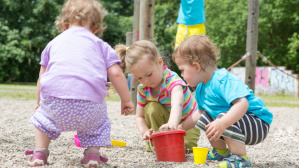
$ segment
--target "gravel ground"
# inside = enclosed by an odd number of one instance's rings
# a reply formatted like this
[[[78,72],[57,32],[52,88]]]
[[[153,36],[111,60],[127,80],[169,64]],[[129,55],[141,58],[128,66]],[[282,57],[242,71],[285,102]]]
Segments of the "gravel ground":
[[[101,148],[100,153],[110,159],[106,164],[102,164],[103,167],[216,167],[219,162],[215,161],[208,161],[203,165],[197,165],[193,163],[193,154],[186,154],[187,161],[182,163],[166,162],[157,162],[156,157],[153,152],[144,152],[145,142],[141,141],[141,138],[135,124],[135,115],[125,116],[120,116],[120,102],[107,102],[109,117],[112,124],[111,139],[123,141],[127,143],[126,147],[115,147]],[[266,140],[259,144],[254,146],[247,146],[248,155],[250,156],[253,163],[253,167],[299,167],[299,108],[275,107],[268,107],[274,113],[274,120],[271,127],[270,132]],[[35,104],[35,100],[16,100],[0,99],[0,163],[0,167],[26,167],[26,162],[29,157],[24,155],[25,150],[34,148],[34,128],[29,122]],[[50,148],[51,153],[48,162],[50,164],[44,167],[81,167],[79,163],[82,156],[83,149],[79,148],[74,145],[73,137],[76,132],[67,132],[62,134],[59,138],[51,143]],[[211,148],[205,136],[201,136],[198,142],[198,146]]]

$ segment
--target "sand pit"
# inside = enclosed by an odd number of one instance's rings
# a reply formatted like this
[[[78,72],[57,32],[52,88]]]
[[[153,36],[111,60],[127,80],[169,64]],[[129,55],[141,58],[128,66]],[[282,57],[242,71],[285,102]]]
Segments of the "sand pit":
[[[189,153],[186,157],[187,161],[183,163],[179,163],[167,162],[169,163],[156,162],[156,156],[151,152],[144,152],[145,142],[141,141],[141,138],[135,124],[135,115],[125,116],[120,116],[120,102],[107,102],[109,116],[112,124],[111,139],[123,141],[127,143],[126,147],[117,147],[101,148],[100,152],[104,156],[109,158],[108,164],[102,164],[103,167],[189,167],[216,167],[219,162],[215,161],[208,161],[203,165],[195,165],[193,162],[193,155]],[[274,113],[274,120],[271,126],[269,135],[264,142],[254,146],[247,146],[248,156],[250,156],[253,163],[253,167],[299,167],[299,108],[275,107],[268,107]],[[34,148],[34,127],[28,122],[31,116],[35,105],[35,100],[0,99],[0,111],[1,115],[0,120],[0,167],[27,167],[26,163],[29,157],[24,154],[25,150]],[[81,167],[79,163],[82,157],[83,149],[76,147],[72,138],[77,132],[67,132],[62,134],[59,138],[50,144],[50,150],[49,165],[45,166],[50,168],[73,167]],[[203,133],[198,143],[199,146],[212,149]]]

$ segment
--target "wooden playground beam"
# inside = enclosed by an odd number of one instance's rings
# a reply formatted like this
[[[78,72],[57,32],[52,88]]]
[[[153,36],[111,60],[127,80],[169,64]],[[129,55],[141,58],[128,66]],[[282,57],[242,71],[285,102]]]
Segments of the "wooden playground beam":
[[[141,0],[140,3],[140,21],[139,26],[140,24],[139,31],[139,36],[140,40],[153,40],[154,30],[154,12],[155,0]]]
[[[154,34],[154,12],[155,0],[134,0],[134,10],[133,29],[132,42],[135,42],[139,40],[153,40]],[[137,98],[137,88],[139,84],[139,83],[135,78],[133,74],[131,74],[131,84],[130,88],[131,92],[131,99],[134,104],[134,112],[131,114],[136,114]],[[127,46],[131,45],[129,41],[128,40]],[[130,40],[131,37],[126,37]],[[130,34],[127,34],[127,36],[130,36]]]
[[[134,0],[134,12],[133,16],[134,14],[133,21],[133,42],[138,41],[139,39],[139,28],[140,12],[140,0]]]
[[[250,57],[246,57],[246,66],[245,83],[249,88],[253,90],[254,93],[255,89],[255,80],[256,60],[257,53],[258,35],[258,28],[259,8],[259,0],[248,0],[249,4],[248,5],[248,12],[247,31],[246,50],[246,51],[250,53]]]
[[[133,43],[139,40],[139,32],[140,14],[140,0],[134,0],[134,9],[133,26],[133,37],[132,41]],[[132,114],[136,114],[137,98],[137,87],[139,84],[139,83],[135,78],[133,74],[131,74],[130,89],[130,96],[132,103],[133,101],[134,106],[134,110]],[[129,46],[128,44],[127,46]]]
[[[126,35],[126,46],[130,46],[133,42],[133,32],[127,32]]]

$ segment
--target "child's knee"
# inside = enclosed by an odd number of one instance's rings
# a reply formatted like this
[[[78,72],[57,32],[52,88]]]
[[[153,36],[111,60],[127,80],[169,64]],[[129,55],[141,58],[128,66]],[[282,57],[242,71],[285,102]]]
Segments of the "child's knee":
[[[169,113],[165,107],[159,103],[155,102],[150,102],[145,106],[144,111],[144,116],[147,117],[154,118],[158,117],[162,117],[163,116],[167,118],[168,115],[169,117]]]
[[[193,128],[187,131],[186,132],[186,136],[184,137],[185,143],[185,147],[190,150],[190,152],[192,151],[192,147],[197,147],[197,143],[200,135],[200,129],[196,128]]]
[[[158,104],[160,104],[155,102],[151,102],[147,104],[144,109],[144,115],[146,116],[153,117],[159,114],[159,110],[157,109],[159,109]]]

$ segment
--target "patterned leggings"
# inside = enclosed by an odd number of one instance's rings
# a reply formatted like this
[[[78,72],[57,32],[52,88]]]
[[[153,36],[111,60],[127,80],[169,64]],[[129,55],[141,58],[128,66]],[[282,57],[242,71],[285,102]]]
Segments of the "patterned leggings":
[[[246,113],[241,119],[234,124],[227,128],[224,132],[222,136],[227,137],[246,144],[247,145],[254,145],[259,143],[263,141],[267,136],[270,128],[269,124],[265,122],[256,116],[252,113]],[[204,111],[197,123],[196,126],[204,131],[208,130],[204,127],[215,120],[207,113],[209,112]],[[216,119],[220,118],[226,114],[226,112],[224,112],[219,114],[216,118]],[[220,138],[223,139],[223,137]]]

